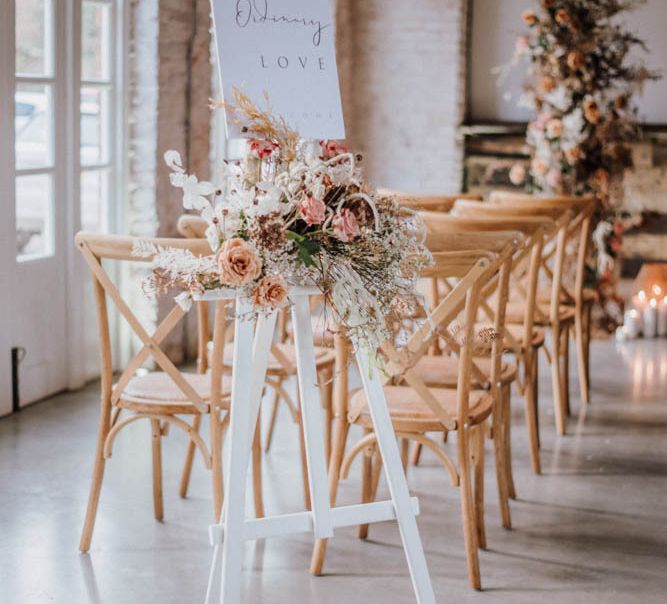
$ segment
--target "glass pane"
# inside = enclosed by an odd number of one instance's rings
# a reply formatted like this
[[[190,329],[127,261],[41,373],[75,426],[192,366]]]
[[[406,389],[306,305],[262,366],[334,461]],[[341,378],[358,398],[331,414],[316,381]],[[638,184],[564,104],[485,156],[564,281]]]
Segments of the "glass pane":
[[[82,55],[81,76],[83,80],[108,80],[110,76],[110,38],[109,34],[110,16],[110,5],[84,1],[82,8]]]
[[[17,84],[15,96],[15,145],[16,169],[51,167],[53,163],[52,142],[52,89],[51,85],[29,84]]]
[[[51,65],[52,39],[51,0],[20,0],[15,3],[16,9],[15,17],[16,25],[16,71],[22,74],[39,75],[43,76],[51,74]]]
[[[109,91],[104,89],[83,87],[81,91],[81,164],[85,166],[108,162],[109,158]]]
[[[107,170],[89,170],[81,173],[81,225],[83,230],[97,232],[108,232],[109,185],[109,175]]]
[[[53,254],[53,219],[52,196],[52,179],[50,174],[41,174],[39,175],[21,176],[16,178],[16,222],[17,244],[17,256],[19,260],[51,255]]]

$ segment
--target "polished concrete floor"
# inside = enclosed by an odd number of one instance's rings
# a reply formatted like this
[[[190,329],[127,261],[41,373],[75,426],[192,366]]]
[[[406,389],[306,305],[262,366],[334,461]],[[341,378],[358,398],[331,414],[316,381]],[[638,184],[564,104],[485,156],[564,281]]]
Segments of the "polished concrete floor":
[[[489,549],[480,555],[484,592],[473,592],[467,585],[457,493],[431,456],[424,454],[422,466],[409,469],[410,486],[421,502],[420,526],[438,602],[581,603],[666,602],[667,595],[667,339],[620,344],[610,341],[593,343],[593,405],[581,413],[573,374],[573,410],[567,437],[554,436],[547,374],[542,375],[541,413],[543,476],[535,476],[530,472],[520,399],[513,400],[514,456],[518,500],[512,503],[513,531],[500,529],[492,468],[487,464],[487,529]],[[149,428],[136,423],[120,435],[107,469],[91,554],[78,554],[78,539],[86,504],[97,419],[96,384],[82,391],[58,396],[0,421],[0,603],[181,604],[203,602],[211,552],[207,544],[207,527],[212,516],[208,474],[198,462],[189,498],[181,500],[176,493],[185,441],[175,430],[165,441],[165,522],[152,519]],[[409,603],[413,598],[396,525],[386,523],[372,526],[368,542],[358,541],[352,528],[340,530],[330,546],[325,576],[314,578],[307,573],[312,539],[303,535],[248,544],[245,554],[244,603]],[[286,411],[282,413],[273,448],[264,461],[267,513],[299,510],[302,504],[297,435]],[[357,472],[342,487],[340,501],[351,503],[358,500],[359,485]]]

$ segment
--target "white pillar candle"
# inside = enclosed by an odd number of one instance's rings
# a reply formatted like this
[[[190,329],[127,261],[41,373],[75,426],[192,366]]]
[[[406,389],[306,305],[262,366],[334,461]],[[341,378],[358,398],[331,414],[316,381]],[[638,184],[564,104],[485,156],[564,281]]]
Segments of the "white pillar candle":
[[[657,300],[653,297],[643,311],[643,333],[644,337],[654,337],[657,335],[658,317]]]
[[[624,319],[623,332],[626,338],[630,339],[634,339],[638,337],[641,330],[641,320],[640,313],[635,309],[630,309],[625,312]]]
[[[659,305],[658,310],[658,325],[657,329],[658,335],[662,337],[667,336],[667,297],[664,297]]]
[[[637,295],[632,298],[633,305],[639,312],[643,312],[644,308],[646,307],[648,298],[646,293],[644,290],[640,290]]]

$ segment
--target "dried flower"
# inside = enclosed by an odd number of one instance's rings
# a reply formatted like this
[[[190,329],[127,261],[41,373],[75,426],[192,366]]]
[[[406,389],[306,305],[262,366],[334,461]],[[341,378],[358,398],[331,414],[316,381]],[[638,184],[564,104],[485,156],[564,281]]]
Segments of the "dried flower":
[[[258,278],[261,271],[261,262],[255,253],[243,239],[239,238],[234,238],[226,241],[221,248],[216,257],[216,261],[220,274],[220,280],[223,284],[231,286],[239,286]]]
[[[592,97],[588,97],[584,99],[583,108],[584,116],[587,121],[592,124],[596,124],[600,121],[601,117],[601,113],[597,103]]]
[[[248,234],[258,249],[264,249],[270,252],[275,252],[284,247],[287,242],[286,230],[284,221],[279,213],[271,213],[273,214],[258,215],[250,224],[248,228]]]
[[[261,160],[271,156],[275,150],[279,148],[279,145],[273,141],[269,140],[253,139],[249,139],[248,144],[252,156]]]
[[[345,145],[338,141],[332,140],[323,140],[319,142],[321,149],[322,153],[321,157],[326,160],[327,159],[331,159],[338,156],[349,152],[349,149]]]
[[[267,275],[260,280],[252,293],[252,298],[255,305],[260,308],[267,309],[275,309],[279,307],[286,301],[288,288],[286,283],[283,277],[279,275]]]

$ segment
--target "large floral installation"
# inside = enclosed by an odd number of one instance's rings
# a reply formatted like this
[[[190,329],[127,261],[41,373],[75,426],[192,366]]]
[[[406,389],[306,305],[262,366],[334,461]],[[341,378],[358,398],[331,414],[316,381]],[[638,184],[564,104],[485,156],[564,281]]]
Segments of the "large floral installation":
[[[255,312],[268,312],[289,303],[289,286],[314,285],[323,293],[325,305],[333,314],[333,322],[345,326],[355,346],[361,343],[373,351],[387,338],[397,337],[407,319],[423,316],[423,305],[416,288],[421,269],[433,261],[424,244],[424,224],[416,213],[399,205],[394,197],[377,194],[363,183],[359,166],[361,158],[336,141],[304,141],[280,118],[254,105],[242,92],[236,91],[234,104],[224,104],[249,138],[244,161],[226,162],[220,184],[204,182],[185,171],[178,151],[168,151],[165,155],[172,185],[182,190],[184,208],[199,213],[208,225],[206,234],[212,253],[201,258],[184,249],[155,249],[144,244],[136,247],[135,254],[154,255],[151,274],[144,283],[144,290],[153,294],[175,287],[183,290],[176,300],[187,309],[195,294],[228,287],[252,300]]]
[[[618,15],[641,4],[645,0],[541,0],[536,10],[527,9],[521,16],[529,32],[517,39],[515,56],[529,58],[529,79],[521,103],[535,110],[537,115],[528,125],[527,142],[532,151],[529,171],[518,165],[511,170],[510,177],[515,185],[524,185],[528,190],[554,194],[577,194],[594,193],[601,202],[599,221],[594,236],[595,256],[591,274],[597,276],[597,287],[608,319],[619,315],[613,280],[614,261],[620,250],[623,231],[629,221],[619,216],[620,185],[623,169],[631,165],[631,154],[627,143],[637,139],[639,134],[636,122],[637,111],[632,102],[632,97],[648,79],[656,79],[658,75],[628,60],[634,48],[645,48],[643,41],[614,21]]]

